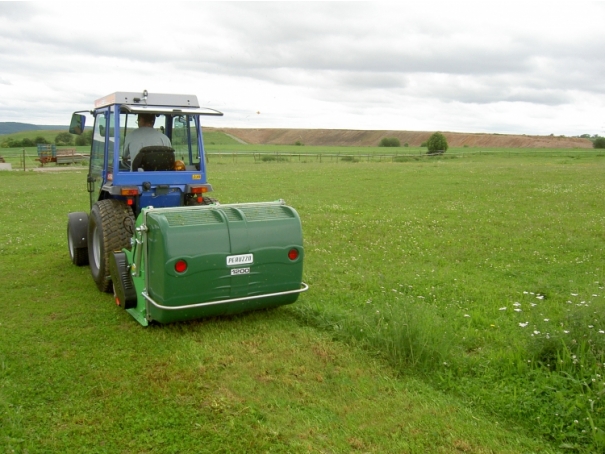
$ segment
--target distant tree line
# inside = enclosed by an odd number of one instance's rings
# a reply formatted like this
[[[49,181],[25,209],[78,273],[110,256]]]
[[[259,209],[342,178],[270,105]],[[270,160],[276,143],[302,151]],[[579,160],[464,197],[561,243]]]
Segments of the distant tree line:
[[[61,132],[55,136],[54,143],[59,146],[66,146],[71,145],[84,146],[91,145],[92,141],[92,130],[86,131],[81,135],[75,137],[75,141],[73,135],[67,132]],[[39,144],[48,144],[52,143],[42,136],[38,136],[33,139],[29,138],[17,139],[10,137],[3,141],[0,145],[3,148],[16,148],[35,147]]]
[[[449,146],[445,137],[441,132],[434,132],[427,141],[422,142],[420,146],[429,148],[427,154],[441,154],[448,150]],[[605,149],[605,137],[602,137],[597,134],[591,136],[590,134],[583,134],[577,137],[592,140],[594,149]],[[379,146],[382,147],[400,147],[401,145],[399,139],[386,137],[381,139]],[[407,142],[404,146],[408,146]]]

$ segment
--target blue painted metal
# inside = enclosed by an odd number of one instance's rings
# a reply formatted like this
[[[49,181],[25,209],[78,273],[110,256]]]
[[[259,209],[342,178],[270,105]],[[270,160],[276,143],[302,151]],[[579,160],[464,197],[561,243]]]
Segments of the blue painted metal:
[[[119,193],[122,187],[138,188],[139,195],[131,206],[136,217],[142,208],[149,206],[160,207],[183,206],[186,201],[188,187],[192,185],[205,185],[208,193],[213,190],[207,180],[205,152],[200,115],[223,115],[218,111],[199,107],[196,95],[174,95],[149,93],[145,92],[141,93],[125,92],[117,92],[95,101],[95,109],[91,112],[95,118],[95,135],[98,131],[98,144],[104,139],[103,167],[95,166],[92,149],[89,176],[96,180],[88,186],[91,193],[91,207],[100,199],[113,198],[127,200]],[[189,169],[181,171],[169,171],[139,172],[120,169],[120,160],[122,144],[121,133],[126,126],[120,124],[121,119],[134,120],[139,112],[147,112],[161,114],[167,119],[165,132],[169,137],[173,134],[172,121],[175,117],[186,117],[187,121],[183,131],[187,134],[186,152],[178,152],[186,155],[189,162]],[[101,130],[97,123],[108,126]],[[196,137],[191,137],[194,130]],[[196,150],[194,156],[191,150]],[[193,163],[198,164],[195,169]]]

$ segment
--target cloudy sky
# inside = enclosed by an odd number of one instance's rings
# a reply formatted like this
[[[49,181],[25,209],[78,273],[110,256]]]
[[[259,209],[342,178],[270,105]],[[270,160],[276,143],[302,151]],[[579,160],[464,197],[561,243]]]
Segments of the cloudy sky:
[[[72,111],[92,108],[93,100],[116,91],[139,91],[196,94],[202,105],[224,111],[225,117],[208,119],[209,126],[356,129],[379,129],[571,135],[587,133],[605,135],[605,2],[483,2],[232,2],[51,2],[0,2],[0,120],[42,124],[67,124]]]

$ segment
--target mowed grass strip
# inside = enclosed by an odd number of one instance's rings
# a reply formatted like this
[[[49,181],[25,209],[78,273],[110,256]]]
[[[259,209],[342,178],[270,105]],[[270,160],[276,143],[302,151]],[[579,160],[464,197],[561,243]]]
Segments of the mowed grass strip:
[[[464,248],[448,251],[444,245],[455,238],[436,229],[433,217],[459,199],[449,189],[459,184],[474,218],[464,224],[462,213],[449,213],[457,222],[481,231],[480,214],[491,213],[481,189],[518,173],[513,164],[485,161],[466,165],[386,164],[316,165],[266,164],[211,167],[211,180],[222,202],[273,200],[283,197],[301,213],[306,243],[306,278],[313,288],[294,305],[273,311],[143,329],[114,305],[111,296],[97,293],[87,270],[70,265],[65,242],[66,212],[86,209],[85,171],[66,174],[0,174],[0,283],[4,289],[0,330],[0,444],[17,452],[235,452],[239,451],[318,452],[551,452],[544,442],[532,442],[519,431],[509,432],[512,422],[501,419],[499,425],[484,416],[484,409],[507,415],[483,395],[472,411],[451,397],[442,396],[417,378],[431,369],[441,384],[465,378],[470,385],[484,384],[465,369],[468,357],[491,361],[510,344],[525,345],[512,310],[499,323],[507,330],[491,331],[476,318],[499,312],[500,297],[517,291],[510,280],[498,285],[495,276],[483,285],[485,250],[476,245],[462,269],[453,260]],[[577,285],[593,290],[594,264],[589,257],[575,273]],[[589,186],[594,161],[574,178]],[[531,291],[533,271],[518,286]],[[559,172],[569,164],[545,163]],[[340,339],[367,349],[352,348],[333,339]],[[527,163],[525,170],[535,174],[536,163]],[[535,421],[515,421],[527,429]],[[526,383],[519,381],[517,391],[526,392]]]

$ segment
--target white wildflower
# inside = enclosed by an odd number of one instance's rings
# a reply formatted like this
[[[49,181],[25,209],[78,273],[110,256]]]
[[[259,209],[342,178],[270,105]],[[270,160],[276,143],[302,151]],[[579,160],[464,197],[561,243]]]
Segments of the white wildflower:
[[[520,323],[518,324],[519,326],[524,328],[524,327],[528,326],[528,322],[524,322],[526,323]]]

